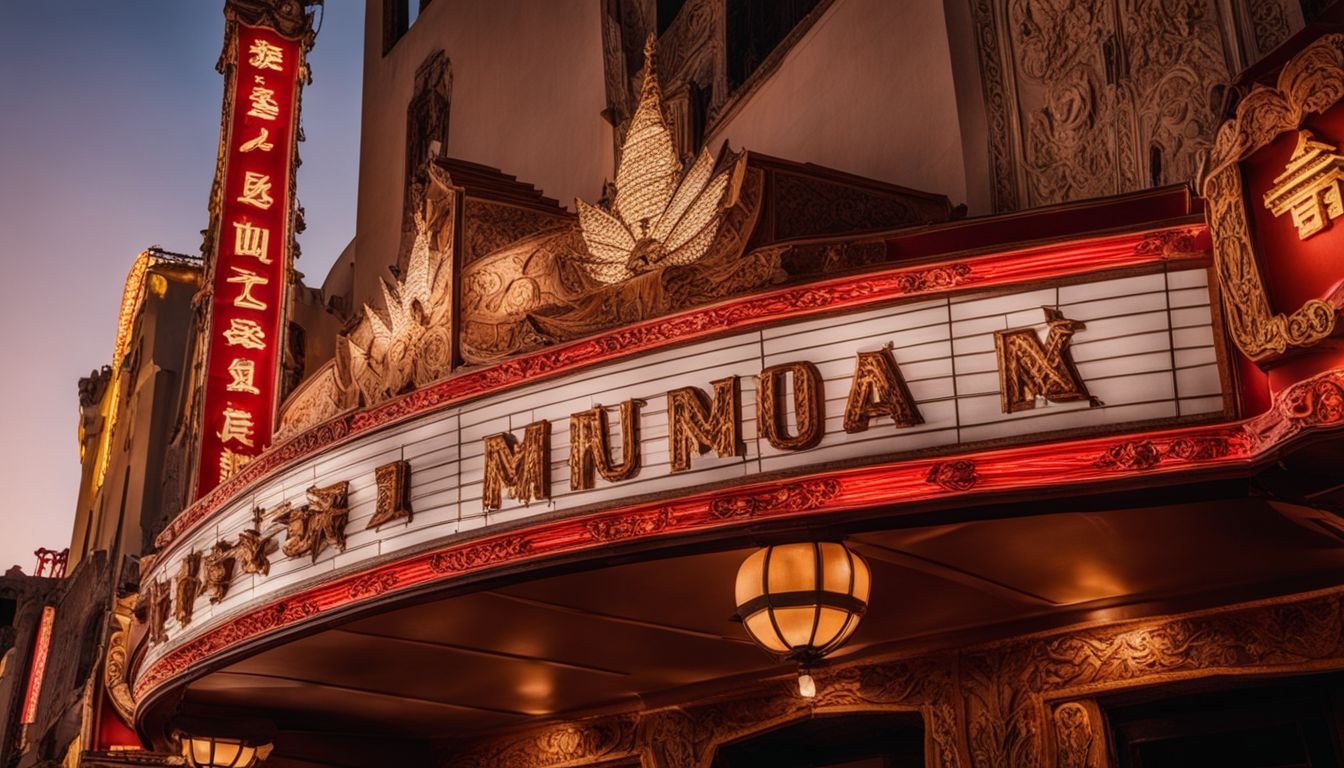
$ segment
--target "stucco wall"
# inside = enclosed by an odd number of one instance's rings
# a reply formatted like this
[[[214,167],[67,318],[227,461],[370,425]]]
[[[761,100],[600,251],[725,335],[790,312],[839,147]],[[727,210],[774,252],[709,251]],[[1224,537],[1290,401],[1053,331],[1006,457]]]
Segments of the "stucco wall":
[[[355,307],[370,298],[379,277],[395,257],[401,224],[407,107],[413,92],[416,69],[433,51],[443,49],[451,63],[453,79],[447,155],[497,167],[569,206],[577,195],[593,201],[599,196],[603,179],[613,174],[611,129],[600,114],[605,104],[599,3],[594,0],[434,0],[386,56],[382,55],[382,1],[367,3],[360,170],[356,246],[359,256],[354,275]]]
[[[810,162],[889,182],[948,195],[955,204],[967,200],[966,168],[944,9],[942,0],[838,0],[787,54],[770,77],[742,100],[708,138],[708,145],[715,148],[726,138],[734,149],[744,148],[800,162]]]

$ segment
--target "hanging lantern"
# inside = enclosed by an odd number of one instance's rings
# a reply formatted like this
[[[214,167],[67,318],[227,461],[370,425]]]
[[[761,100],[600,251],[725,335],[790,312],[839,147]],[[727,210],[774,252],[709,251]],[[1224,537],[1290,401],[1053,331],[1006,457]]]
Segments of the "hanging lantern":
[[[272,744],[253,745],[237,739],[207,736],[195,736],[183,734],[181,738],[183,755],[188,765],[198,768],[250,768],[270,755]]]
[[[808,668],[841,646],[854,632],[867,606],[871,584],[869,567],[864,560],[842,544],[813,542],[765,547],[750,555],[739,568],[736,584],[736,604],[744,626],[752,639],[768,651],[797,661],[801,665],[800,692],[805,696],[816,693]]]

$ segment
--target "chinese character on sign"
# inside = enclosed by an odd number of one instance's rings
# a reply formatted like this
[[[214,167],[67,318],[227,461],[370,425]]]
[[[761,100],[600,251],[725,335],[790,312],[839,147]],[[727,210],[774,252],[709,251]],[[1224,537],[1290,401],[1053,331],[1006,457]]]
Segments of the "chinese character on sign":
[[[252,271],[235,266],[229,268],[236,274],[225,281],[229,283],[242,285],[241,293],[232,301],[235,307],[247,309],[266,310],[269,306],[264,302],[254,297],[251,293],[253,287],[259,285],[264,286],[269,284],[269,279]]]
[[[254,382],[256,361],[236,358],[231,361],[227,369],[233,380],[226,386],[226,390],[232,392],[240,392],[254,394],[261,394]]]
[[[233,407],[228,407],[223,410],[224,423],[217,435],[222,442],[236,441],[247,447],[254,447],[253,433],[255,428],[252,414],[247,411]]]
[[[265,349],[265,335],[262,327],[255,321],[249,319],[231,318],[229,328],[222,332],[228,346],[240,346],[250,349]]]
[[[275,200],[269,195],[272,186],[269,175],[250,171],[244,173],[242,194],[236,200],[263,210],[269,209]]]
[[[252,67],[277,71],[282,71],[283,53],[282,49],[266,41],[258,40],[249,47],[249,63]]]
[[[279,106],[274,97],[274,90],[255,85],[250,92],[249,99],[251,106],[246,115],[267,120],[275,120],[279,113]]]
[[[222,449],[219,461],[219,482],[223,482],[236,473],[254,457],[237,453],[227,447]]]
[[[269,135],[268,131],[265,127],[261,127],[257,136],[243,143],[239,148],[239,152],[244,153],[255,151],[269,152],[273,149],[273,145],[269,140]]]
[[[1344,216],[1344,196],[1341,192],[1341,183],[1344,179],[1344,157],[1337,153],[1335,146],[1316,140],[1310,131],[1301,130],[1295,149],[1283,173],[1274,180],[1276,185],[1264,194],[1264,204],[1276,217],[1289,212],[1300,239],[1305,240],[1325,229],[1332,219]]]
[[[269,229],[240,222],[234,222],[235,236],[234,251],[236,255],[256,257],[263,264],[269,265],[273,262],[267,255],[269,235]]]

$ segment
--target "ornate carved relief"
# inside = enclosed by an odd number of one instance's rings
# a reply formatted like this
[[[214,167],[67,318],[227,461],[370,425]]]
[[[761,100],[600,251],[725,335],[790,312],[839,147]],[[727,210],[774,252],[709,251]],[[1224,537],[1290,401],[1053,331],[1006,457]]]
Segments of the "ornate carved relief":
[[[484,440],[484,472],[482,503],[485,510],[496,510],[502,507],[502,492],[507,488],[510,497],[526,505],[536,500],[549,498],[549,453],[550,421],[544,420],[527,425],[522,443],[518,445],[511,434],[503,433],[487,436]]]
[[[899,429],[924,423],[895,359],[892,346],[889,342],[881,351],[859,352],[844,415],[844,429],[848,434],[867,431],[871,417],[890,417]]]
[[[274,539],[278,531],[263,534],[260,529],[262,518],[262,510],[258,507],[253,510],[253,527],[240,532],[236,547],[235,557],[243,572],[250,574],[269,575],[270,564],[269,557],[278,547]]]
[[[1129,0],[1045,2],[1041,0],[974,0],[972,4],[990,135],[990,162],[996,211],[1032,207],[1193,180],[1215,130],[1222,104],[1216,101],[1229,74],[1218,4],[1209,0]]]
[[[403,230],[397,262],[398,266],[406,264],[419,231],[415,216],[426,194],[426,187],[430,184],[429,171],[436,159],[442,157],[448,145],[453,78],[452,65],[444,51],[438,50],[428,55],[416,70],[413,93],[407,108],[405,163],[405,185],[403,209]]]
[[[1288,314],[1274,312],[1264,286],[1249,225],[1240,162],[1266,146],[1283,131],[1298,130],[1305,119],[1334,105],[1344,94],[1344,34],[1325,35],[1285,65],[1275,88],[1257,86],[1238,106],[1235,118],[1221,128],[1210,156],[1210,172],[1203,184],[1225,314],[1229,331],[1243,353],[1258,363],[1292,348],[1312,346],[1330,335],[1336,327],[1336,309],[1331,303],[1313,298]]]
[[[297,557],[307,554],[314,561],[330,545],[335,547],[338,552],[344,552],[346,544],[345,530],[349,515],[348,500],[348,482],[340,482],[325,487],[311,486],[306,492],[308,503],[296,509],[286,504],[273,520],[286,526],[286,540],[281,551],[288,557]]]
[[[933,483],[947,490],[959,492],[969,490],[975,486],[979,479],[974,462],[967,460],[955,460],[947,462],[938,462],[931,466],[926,477],[926,482]]]
[[[1068,343],[1074,333],[1086,327],[1083,323],[1067,319],[1057,309],[1043,308],[1049,329],[1046,341],[1042,344],[1035,329],[1030,327],[995,332],[995,345],[1000,384],[1002,412],[1008,413],[1035,408],[1038,397],[1053,402],[1090,401],[1094,406],[1100,403],[1089,395],[1068,351]]]
[[[410,488],[411,466],[408,461],[398,460],[375,468],[375,476],[377,496],[375,513],[366,525],[366,529],[373,529],[389,522],[403,519],[409,523],[414,518],[410,502]]]
[[[383,301],[381,312],[366,304],[360,324],[337,344],[336,367],[338,384],[356,389],[365,406],[376,404],[410,389],[423,386],[449,374],[453,361],[453,341],[451,333],[452,297],[452,242],[456,195],[446,174],[431,163],[425,165],[428,180],[423,200],[414,215],[416,233],[404,276],[391,285],[381,280]]]
[[[618,482],[634,477],[640,469],[639,410],[645,401],[632,399],[620,403],[621,444],[622,458],[618,464],[611,460],[610,435],[607,410],[600,405],[570,416],[570,486],[574,491],[595,488],[595,473],[601,475],[606,482]]]
[[[1056,749],[1056,768],[1110,768],[1106,757],[1107,743],[1102,715],[1095,702],[1089,700],[1066,702],[1055,707],[1052,716]]]
[[[740,393],[738,377],[734,376],[712,382],[713,392],[712,402],[698,387],[685,387],[667,393],[668,434],[671,472],[689,471],[692,455],[702,455],[712,449],[719,457],[742,456],[745,450],[739,434],[740,408]]]
[[[1247,6],[1250,17],[1253,35],[1257,51],[1262,57],[1288,38],[1294,32],[1284,5],[1285,0],[1248,0]]]
[[[110,617],[111,631],[108,638],[103,668],[103,685],[119,717],[128,725],[133,723],[135,700],[129,685],[127,661],[129,652],[130,634],[137,594],[130,594],[115,599]]]

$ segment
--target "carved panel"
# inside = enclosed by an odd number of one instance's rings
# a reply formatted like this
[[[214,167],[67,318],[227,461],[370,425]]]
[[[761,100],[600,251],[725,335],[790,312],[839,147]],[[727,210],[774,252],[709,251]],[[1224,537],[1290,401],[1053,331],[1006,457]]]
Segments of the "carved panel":
[[[1212,0],[1062,0],[976,0],[972,3],[990,137],[990,162],[996,211],[1039,206],[1194,180],[1214,134],[1230,72],[1222,31],[1221,6]]]
[[[1108,768],[1107,751],[1107,741],[1102,714],[1093,700],[1065,702],[1055,707],[1052,717],[1056,756],[1056,768]]]

